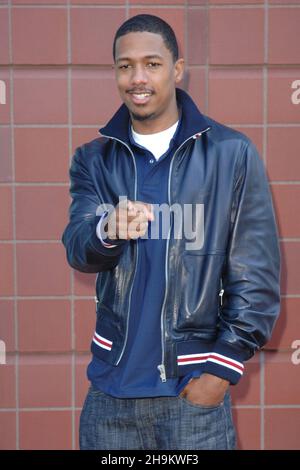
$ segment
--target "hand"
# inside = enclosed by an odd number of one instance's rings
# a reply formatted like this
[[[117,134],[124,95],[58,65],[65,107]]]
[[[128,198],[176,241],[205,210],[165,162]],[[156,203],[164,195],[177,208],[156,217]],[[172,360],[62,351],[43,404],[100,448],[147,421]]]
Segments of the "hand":
[[[117,239],[117,238],[129,240],[130,239],[135,239],[141,237],[146,233],[148,226],[148,222],[154,220],[153,208],[151,204],[146,203],[139,201],[133,201],[126,199],[121,201],[111,213],[104,228],[107,233],[107,236],[111,239]]]
[[[183,390],[180,394],[181,397],[184,397],[191,402],[200,405],[209,407],[210,406],[218,406],[223,400],[226,392],[229,386],[229,381],[218,377],[211,374],[203,373],[199,378],[195,378],[190,381]]]

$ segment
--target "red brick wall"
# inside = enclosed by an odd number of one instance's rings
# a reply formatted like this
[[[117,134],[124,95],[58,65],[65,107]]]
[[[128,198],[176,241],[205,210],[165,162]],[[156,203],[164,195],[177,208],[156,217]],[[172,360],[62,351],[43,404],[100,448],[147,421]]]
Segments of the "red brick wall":
[[[6,365],[0,364],[0,448],[68,449],[77,447],[78,416],[87,387],[85,370],[89,357],[89,345],[94,323],[94,276],[80,274],[68,268],[60,238],[67,220],[68,198],[68,169],[73,151],[78,145],[97,136],[97,131],[120,105],[113,78],[111,48],[114,32],[123,20],[139,12],[154,12],[169,21],[176,31],[188,67],[184,86],[189,91],[204,113],[244,132],[254,140],[265,162],[270,178],[278,217],[283,257],[282,284],[282,314],[267,351],[259,353],[248,363],[245,376],[238,386],[233,388],[235,420],[238,426],[239,444],[242,449],[278,449],[299,448],[298,431],[300,424],[300,365],[292,363],[292,342],[300,338],[300,231],[298,206],[300,190],[300,96],[291,85],[300,78],[299,49],[300,0],[105,0],[0,0],[0,99],[5,91],[6,102],[0,105],[0,338],[7,345]]]

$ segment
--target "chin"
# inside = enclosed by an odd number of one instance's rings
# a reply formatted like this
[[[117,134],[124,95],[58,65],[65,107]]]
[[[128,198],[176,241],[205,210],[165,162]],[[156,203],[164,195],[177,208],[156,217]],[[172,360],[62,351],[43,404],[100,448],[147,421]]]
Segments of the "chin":
[[[138,114],[134,112],[130,111],[132,112],[130,113],[133,119],[137,121],[144,121],[153,119],[155,117],[155,113],[140,114]]]

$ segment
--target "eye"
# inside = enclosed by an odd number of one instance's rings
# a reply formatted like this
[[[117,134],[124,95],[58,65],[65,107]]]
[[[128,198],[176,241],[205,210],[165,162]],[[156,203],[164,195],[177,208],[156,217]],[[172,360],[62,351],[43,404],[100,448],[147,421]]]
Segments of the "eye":
[[[127,64],[125,64],[118,67],[120,69],[124,69],[125,70],[126,69],[131,65]]]
[[[160,63],[152,62],[151,62],[147,64],[151,67],[149,68],[156,68],[161,65]]]

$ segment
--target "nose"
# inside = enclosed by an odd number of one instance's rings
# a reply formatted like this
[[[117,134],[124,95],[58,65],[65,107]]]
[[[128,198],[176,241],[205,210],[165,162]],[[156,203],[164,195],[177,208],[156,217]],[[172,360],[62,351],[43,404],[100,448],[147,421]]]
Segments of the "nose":
[[[148,80],[145,68],[142,66],[137,66],[133,68],[132,78],[132,82],[134,85],[143,84],[147,83]]]

